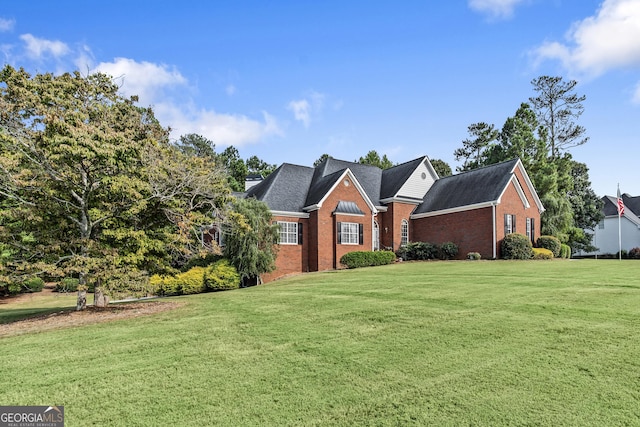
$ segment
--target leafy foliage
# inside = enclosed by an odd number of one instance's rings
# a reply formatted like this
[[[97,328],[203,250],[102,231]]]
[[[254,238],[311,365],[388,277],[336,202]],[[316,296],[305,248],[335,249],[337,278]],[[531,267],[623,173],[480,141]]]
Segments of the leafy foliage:
[[[372,150],[367,153],[367,155],[359,158],[358,163],[362,164],[375,166],[381,169],[388,169],[394,166],[392,162],[387,158],[386,154],[381,157],[375,150]]]
[[[559,257],[561,250],[561,243],[559,239],[554,236],[543,235],[539,237],[536,241],[536,246],[540,248],[545,248],[551,251],[554,257]]]
[[[450,165],[444,161],[440,159],[431,159],[430,161],[433,167],[440,178],[452,175],[453,173]]]
[[[272,271],[275,267],[275,260],[277,253],[278,226],[271,223],[272,214],[266,204],[253,198],[245,199],[239,198],[233,200],[231,204],[231,213],[229,217],[229,221],[226,225],[224,255],[237,270],[244,282],[258,280],[261,274]]]
[[[341,256],[340,263],[350,269],[364,267],[385,265],[393,263],[395,261],[396,257],[395,253],[391,251],[354,251]]]
[[[221,259],[206,269],[204,275],[204,283],[207,290],[216,291],[236,289],[239,288],[241,283],[240,276],[235,267],[233,267],[227,259]]]
[[[455,259],[458,254],[458,247],[455,243],[451,242],[445,242],[440,245],[439,250],[439,254],[441,259],[446,260]]]
[[[630,250],[629,251],[627,255],[628,255],[628,258],[633,259],[640,259],[640,249],[639,247],[635,247]]]
[[[489,124],[482,122],[468,125],[468,132],[472,139],[468,138],[462,141],[463,147],[455,150],[454,155],[456,161],[463,160],[463,165],[457,168],[458,171],[467,171],[478,168],[482,165],[484,152],[498,137],[499,133],[495,128],[493,124]]]
[[[467,255],[467,259],[470,260],[480,260],[481,258],[481,254],[477,252],[469,252]]]
[[[401,247],[397,252],[397,256],[405,260],[424,260],[437,259],[439,255],[439,250],[438,246],[427,242],[410,242],[406,245]]]
[[[532,258],[538,260],[550,260],[554,258],[553,252],[548,249],[544,248],[534,248],[536,247],[532,248]]]
[[[228,189],[220,172],[203,158],[188,155],[168,143],[168,132],[160,126],[151,109],[135,106],[136,98],[123,98],[109,76],[100,73],[84,76],[77,72],[56,76],[49,74],[32,75],[6,65],[0,74],[0,190],[2,208],[0,212],[0,237],[3,277],[16,277],[43,272],[52,277],[78,276],[81,290],[91,282],[96,286],[96,293],[111,289],[119,292],[129,285],[136,292],[142,292],[147,280],[145,272],[167,272],[185,262],[198,248],[199,225],[211,223],[211,213],[224,210]],[[79,293],[79,309],[85,306]]]
[[[563,244],[562,243],[560,253],[560,257],[566,259],[571,258],[571,248],[569,245]]]
[[[533,254],[531,241],[526,236],[516,233],[512,233],[505,236],[505,237],[501,243],[501,254],[503,259],[520,259],[520,260],[532,258]]]

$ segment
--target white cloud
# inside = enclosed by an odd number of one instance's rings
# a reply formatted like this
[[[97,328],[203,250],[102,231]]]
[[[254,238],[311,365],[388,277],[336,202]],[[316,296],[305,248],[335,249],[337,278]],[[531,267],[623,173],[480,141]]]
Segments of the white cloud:
[[[262,113],[263,121],[254,120],[243,115],[225,114],[205,109],[191,110],[168,103],[159,103],[154,109],[156,117],[164,124],[170,126],[172,130],[172,138],[177,139],[181,134],[195,133],[204,136],[212,141],[218,146],[227,146],[232,145],[236,147],[258,142],[265,137],[275,135],[283,135],[275,118],[266,112]]]
[[[113,62],[101,63],[96,66],[93,72],[99,71],[112,76],[117,80],[121,80],[121,91],[127,95],[138,95],[141,104],[146,105],[152,104],[157,101],[161,100],[165,89],[169,89],[179,86],[186,85],[187,81],[177,69],[144,61],[140,62],[126,58],[116,58]]]
[[[174,67],[146,62],[139,62],[126,58],[117,58],[112,62],[99,64],[94,70],[108,74],[122,81],[121,91],[126,95],[138,95],[140,105],[152,105],[156,116],[162,125],[171,128],[171,138],[176,139],[185,134],[194,133],[201,135],[211,140],[218,146],[233,145],[237,147],[248,144],[258,142],[264,137],[283,134],[275,118],[266,112],[262,112],[262,120],[256,120],[243,115],[218,113],[213,110],[193,107],[183,89],[188,86],[188,80]],[[177,88],[180,92],[179,96],[174,96]]]
[[[228,96],[233,96],[236,92],[236,88],[233,84],[229,84],[225,89],[226,92]]]
[[[25,34],[20,36],[20,39],[24,41],[26,45],[26,52],[27,56],[33,59],[39,59],[49,54],[56,58],[59,58],[66,55],[71,51],[68,45],[60,41],[55,41],[38,38],[30,34]]]
[[[479,12],[488,14],[491,18],[498,19],[503,19],[510,18],[513,14],[515,8],[518,4],[523,2],[525,0],[469,0],[468,3],[469,7],[474,10]]]
[[[13,30],[13,29],[15,25],[15,20],[11,19],[8,19],[0,18],[0,32],[7,32]]]
[[[544,43],[533,51],[533,56],[537,63],[547,60],[557,60],[561,62],[564,68],[573,74],[578,74],[587,77],[596,77],[610,70],[614,69],[640,66],[640,0],[605,0],[602,4],[596,15],[573,24],[567,34],[565,43],[554,41]]]
[[[309,102],[305,99],[300,100],[296,100],[290,101],[287,107],[288,110],[292,111],[296,120],[303,122],[304,126],[308,129],[310,122],[310,107]]]
[[[287,109],[293,112],[295,120],[301,121],[304,125],[306,129],[309,127],[312,120],[312,116],[321,112],[324,107],[325,95],[315,91],[310,91],[305,98],[297,100],[293,100],[288,103]]]

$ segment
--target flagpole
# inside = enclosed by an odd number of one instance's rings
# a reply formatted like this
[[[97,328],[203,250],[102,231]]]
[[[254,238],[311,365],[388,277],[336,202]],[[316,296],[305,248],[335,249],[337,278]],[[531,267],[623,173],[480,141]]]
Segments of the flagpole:
[[[619,229],[619,260],[622,260],[622,256],[621,233],[621,213],[622,209],[620,209],[620,204],[621,196],[619,186],[619,182],[618,184],[617,196],[618,198],[617,202],[618,206],[617,205],[618,209]]]

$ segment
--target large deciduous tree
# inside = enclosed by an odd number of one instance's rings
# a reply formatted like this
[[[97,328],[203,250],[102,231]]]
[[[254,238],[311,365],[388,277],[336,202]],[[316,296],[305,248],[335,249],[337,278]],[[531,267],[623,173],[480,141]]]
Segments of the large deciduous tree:
[[[144,281],[142,270],[155,271],[170,268],[174,261],[173,252],[184,251],[184,238],[179,231],[187,219],[198,221],[203,218],[189,212],[206,212],[210,206],[186,191],[192,171],[183,170],[179,181],[182,186],[171,191],[160,184],[167,172],[158,169],[157,158],[173,157],[181,165],[180,151],[168,144],[167,131],[159,125],[151,110],[135,106],[135,98],[124,98],[118,94],[118,88],[109,76],[100,73],[84,76],[77,72],[59,75],[45,74],[30,75],[25,71],[5,66],[0,75],[0,196],[4,205],[0,221],[0,237],[4,248],[10,252],[10,261],[4,264],[5,276],[43,272],[55,276],[77,276],[80,280],[77,309],[84,309],[86,302],[86,286],[92,282],[96,287],[96,304],[102,302],[103,291],[116,281],[130,285]],[[173,156],[161,156],[167,150],[173,150]]]
[[[589,138],[585,136],[586,129],[575,122],[582,114],[584,110],[583,103],[587,96],[575,94],[576,80],[565,82],[562,77],[541,76],[532,80],[533,89],[538,96],[528,98],[537,114],[539,123],[548,131],[548,143],[549,157],[554,158],[560,157],[561,152],[569,148],[581,145],[587,142]]]

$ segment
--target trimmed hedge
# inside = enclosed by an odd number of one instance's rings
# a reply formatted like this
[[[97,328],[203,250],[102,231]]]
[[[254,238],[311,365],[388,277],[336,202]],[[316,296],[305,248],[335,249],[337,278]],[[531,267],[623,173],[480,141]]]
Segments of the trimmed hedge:
[[[481,254],[477,252],[469,252],[467,255],[467,259],[470,260],[480,260],[481,258]]]
[[[501,244],[501,250],[502,258],[507,259],[531,259],[533,255],[532,246],[531,241],[524,235],[516,233],[513,233],[506,235]]]
[[[235,267],[231,266],[228,260],[222,259],[207,267],[194,267],[186,271],[173,276],[164,276],[154,275],[149,278],[149,287],[154,295],[165,296],[187,295],[213,291],[235,289],[239,288],[240,284],[240,277]]]
[[[391,251],[386,251],[358,251],[347,253],[340,258],[340,263],[350,269],[355,268],[373,266],[385,265],[393,263],[396,258],[396,254]]]
[[[436,245],[426,242],[411,242],[401,247],[397,252],[397,257],[401,258],[408,261],[413,260],[426,260],[437,259],[439,254],[439,249]]]
[[[565,244],[562,244],[561,246],[560,257],[563,258],[567,259],[571,258],[571,247]]]
[[[532,248],[533,254],[533,259],[540,260],[549,260],[554,258],[553,252],[551,250],[544,248]]]
[[[445,242],[440,245],[439,251],[441,259],[445,260],[449,260],[455,258],[458,254],[458,247],[455,243],[451,242]]]
[[[236,268],[230,264],[230,263],[227,259],[223,259],[216,262],[205,270],[204,275],[204,284],[207,290],[216,291],[238,289],[241,283],[240,276]]]
[[[559,239],[554,236],[545,235],[539,237],[536,242],[536,246],[540,248],[544,248],[548,249],[552,251],[554,257],[559,257],[561,253],[561,243]]]

